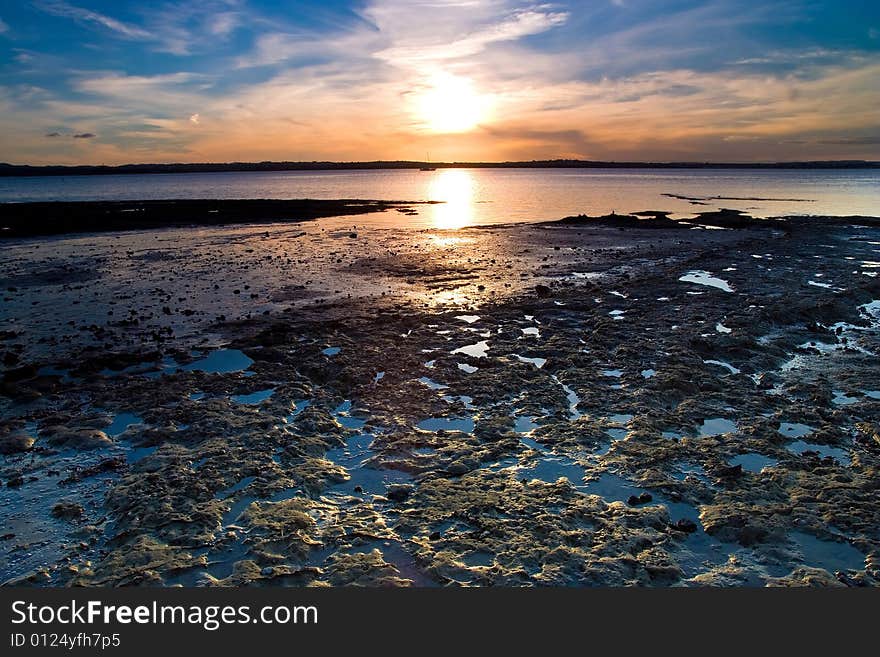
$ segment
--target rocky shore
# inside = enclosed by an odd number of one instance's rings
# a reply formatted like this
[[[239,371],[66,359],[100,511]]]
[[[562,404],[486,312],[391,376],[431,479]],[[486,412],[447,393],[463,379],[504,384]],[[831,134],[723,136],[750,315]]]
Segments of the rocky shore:
[[[495,586],[875,586],[880,584],[880,395],[877,361],[880,339],[880,226],[876,219],[807,217],[764,220],[717,212],[678,223],[656,211],[636,214],[445,231],[382,230],[356,224],[356,218],[298,224],[184,228],[7,241],[0,256],[0,353],[5,367],[0,390],[0,582],[28,585]]]

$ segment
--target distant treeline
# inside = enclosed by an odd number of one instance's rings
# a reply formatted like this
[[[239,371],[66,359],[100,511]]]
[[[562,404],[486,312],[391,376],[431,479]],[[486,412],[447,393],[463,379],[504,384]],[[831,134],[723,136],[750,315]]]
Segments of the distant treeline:
[[[115,166],[95,165],[65,166],[57,165],[37,166],[0,163],[0,176],[108,175],[113,174],[152,174],[224,172],[346,170],[410,169],[426,167],[447,168],[618,168],[623,169],[642,168],[665,169],[840,169],[880,168],[880,162],[858,160],[761,163],[679,162],[614,162],[558,159],[514,162],[438,162],[398,161],[348,162],[263,162],[133,164]]]

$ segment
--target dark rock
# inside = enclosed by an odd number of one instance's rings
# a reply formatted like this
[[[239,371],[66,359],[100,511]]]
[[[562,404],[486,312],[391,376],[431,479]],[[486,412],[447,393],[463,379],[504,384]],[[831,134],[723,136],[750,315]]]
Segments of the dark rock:
[[[84,507],[77,503],[65,501],[60,501],[54,505],[51,512],[54,517],[66,520],[75,520],[80,518],[84,515],[85,511]]]
[[[403,502],[413,493],[413,486],[406,484],[396,484],[388,486],[386,495],[391,501],[398,502]]]
[[[433,531],[429,536],[429,540],[434,541],[440,540],[441,538],[441,533],[438,531]]]
[[[6,484],[8,488],[16,488],[21,487],[24,483],[24,478],[20,475],[15,475],[7,480]]]
[[[103,459],[96,464],[88,467],[75,470],[72,474],[59,483],[66,484],[76,482],[96,475],[119,470],[124,468],[127,464],[125,457],[114,457]]]
[[[9,455],[26,451],[32,448],[35,441],[32,437],[22,434],[14,434],[0,437],[0,454]]]
[[[653,500],[653,497],[650,493],[644,492],[639,495],[632,495],[627,499],[627,504],[631,506],[637,506],[643,504],[647,504]]]
[[[552,290],[548,286],[541,284],[535,286],[535,292],[539,298],[549,298],[552,294]]]
[[[693,521],[686,518],[682,518],[672,524],[672,527],[680,531],[687,533],[692,533],[698,530],[697,524]]]
[[[4,381],[9,382],[18,382],[36,377],[38,372],[37,366],[32,364],[23,366],[13,369],[7,370],[4,376]]]
[[[734,466],[725,466],[719,467],[716,471],[717,476],[722,479],[732,479],[741,477],[743,473],[743,469],[741,463]]]

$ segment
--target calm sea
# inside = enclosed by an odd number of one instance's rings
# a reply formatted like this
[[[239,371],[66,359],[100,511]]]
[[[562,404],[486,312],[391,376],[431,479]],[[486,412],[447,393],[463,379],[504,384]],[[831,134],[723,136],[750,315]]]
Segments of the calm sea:
[[[188,198],[279,198],[422,200],[444,201],[442,205],[420,208],[418,216],[384,213],[369,220],[390,225],[453,228],[469,225],[554,219],[577,213],[598,214],[662,209],[680,217],[724,207],[743,210],[759,217],[789,214],[820,215],[880,215],[880,170],[799,170],[517,169],[441,169],[430,173],[413,170],[164,174],[14,178],[0,178],[0,201],[95,200],[126,200]]]

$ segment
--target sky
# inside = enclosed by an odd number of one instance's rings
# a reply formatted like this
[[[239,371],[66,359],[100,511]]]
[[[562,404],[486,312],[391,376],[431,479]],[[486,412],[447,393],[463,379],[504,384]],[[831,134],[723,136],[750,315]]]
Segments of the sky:
[[[534,2],[515,0],[157,0],[4,0],[0,6],[0,161],[22,164],[112,164],[152,162],[433,160],[440,161],[495,161],[563,158],[656,161],[771,161],[833,159],[880,159],[880,6],[876,0],[596,0],[576,2]]]

